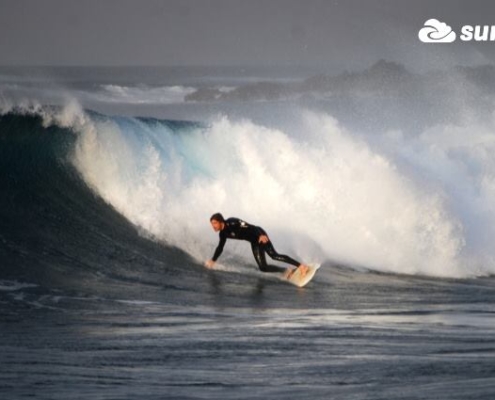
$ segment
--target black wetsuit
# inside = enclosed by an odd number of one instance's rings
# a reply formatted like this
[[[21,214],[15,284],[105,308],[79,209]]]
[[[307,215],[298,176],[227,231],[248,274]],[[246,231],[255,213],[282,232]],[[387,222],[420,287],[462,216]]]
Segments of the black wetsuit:
[[[252,251],[260,270],[264,272],[282,272],[286,270],[285,268],[267,264],[265,255],[265,251],[272,259],[290,264],[296,266],[300,266],[299,262],[286,255],[278,254],[269,240],[267,243],[260,243],[259,239],[261,235],[267,235],[265,231],[260,227],[249,224],[237,218],[227,218],[224,223],[224,228],[220,231],[219,236],[220,240],[212,259],[215,262],[221,254],[227,239],[232,239],[245,240],[251,242]]]

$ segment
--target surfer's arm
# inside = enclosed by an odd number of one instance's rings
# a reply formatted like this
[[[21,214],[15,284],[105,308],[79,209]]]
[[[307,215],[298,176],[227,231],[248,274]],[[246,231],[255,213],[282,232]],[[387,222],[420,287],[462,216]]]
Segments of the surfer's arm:
[[[217,247],[211,260],[211,261],[216,262],[216,261],[219,257],[223,251],[224,246],[226,242],[226,237],[221,236],[220,239],[219,243]]]

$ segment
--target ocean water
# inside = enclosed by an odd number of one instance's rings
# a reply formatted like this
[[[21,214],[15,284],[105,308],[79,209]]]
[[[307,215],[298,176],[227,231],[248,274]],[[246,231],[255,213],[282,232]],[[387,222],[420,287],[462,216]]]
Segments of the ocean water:
[[[131,69],[0,69],[0,398],[10,399],[258,399],[492,399],[495,394],[494,252],[495,195],[493,67],[484,67],[418,74],[392,63],[380,62],[365,71],[340,74],[290,69],[135,68]],[[301,290],[257,269],[247,243],[229,241],[215,270],[204,269],[203,262],[211,257],[219,238],[209,227],[209,215],[219,211],[265,227],[279,252],[322,265],[311,284]]]

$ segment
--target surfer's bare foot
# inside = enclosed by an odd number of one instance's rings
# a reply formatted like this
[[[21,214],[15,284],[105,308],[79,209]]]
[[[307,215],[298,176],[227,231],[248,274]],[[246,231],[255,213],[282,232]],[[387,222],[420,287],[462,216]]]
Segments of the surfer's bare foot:
[[[301,271],[301,275],[304,276],[306,275],[309,269],[309,267],[304,264],[300,264],[298,268],[296,269],[299,269]]]
[[[285,279],[290,279],[293,274],[296,270],[296,268],[292,269],[293,268],[288,268],[284,273],[283,275]]]

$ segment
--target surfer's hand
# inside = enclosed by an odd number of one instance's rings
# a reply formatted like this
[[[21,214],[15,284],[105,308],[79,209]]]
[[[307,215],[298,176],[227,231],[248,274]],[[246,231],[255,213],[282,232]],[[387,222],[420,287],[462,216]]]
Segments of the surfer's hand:
[[[205,267],[210,269],[213,268],[213,267],[215,263],[215,261],[211,260],[207,260],[209,261],[206,261],[204,265],[205,265]]]
[[[263,243],[265,244],[269,242],[269,240],[268,236],[264,235],[260,235],[259,239],[259,243]]]

